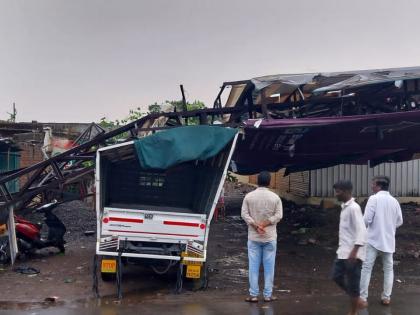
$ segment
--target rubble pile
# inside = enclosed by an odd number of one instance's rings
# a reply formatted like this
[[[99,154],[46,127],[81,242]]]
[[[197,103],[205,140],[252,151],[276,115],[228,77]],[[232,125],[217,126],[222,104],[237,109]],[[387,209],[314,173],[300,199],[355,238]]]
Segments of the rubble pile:
[[[52,211],[56,214],[66,227],[67,231],[64,237],[67,243],[80,241],[81,240],[86,239],[85,232],[88,231],[96,231],[96,214],[95,210],[88,207],[81,201],[76,201],[64,202]],[[42,222],[43,215],[39,213],[35,213],[31,212],[24,215],[25,218],[33,222]],[[47,227],[44,225],[41,233],[45,236],[47,232]]]
[[[55,209],[55,214],[59,217],[66,226],[67,230],[65,237],[66,241],[75,241],[86,238],[85,233],[87,231],[96,231],[96,214],[95,210],[88,207],[81,201],[73,201],[64,203]]]

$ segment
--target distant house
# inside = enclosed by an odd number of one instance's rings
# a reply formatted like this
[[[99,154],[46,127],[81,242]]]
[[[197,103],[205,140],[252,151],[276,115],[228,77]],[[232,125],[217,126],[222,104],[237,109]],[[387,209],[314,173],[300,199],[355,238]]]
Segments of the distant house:
[[[9,138],[0,138],[0,176],[8,172],[19,168],[20,164],[20,150],[18,146]],[[7,188],[9,192],[17,192],[19,189],[19,185],[17,180],[7,183]]]
[[[41,123],[36,121],[19,123],[0,121],[0,139],[5,139],[14,145],[8,150],[4,141],[2,146],[0,142],[0,149],[3,148],[0,152],[0,173],[9,170],[26,167],[41,162],[47,157],[57,154],[71,148],[78,136],[91,125],[84,123]],[[26,179],[22,177],[19,182],[14,182],[11,192],[15,192],[19,189],[19,185],[23,185]]]

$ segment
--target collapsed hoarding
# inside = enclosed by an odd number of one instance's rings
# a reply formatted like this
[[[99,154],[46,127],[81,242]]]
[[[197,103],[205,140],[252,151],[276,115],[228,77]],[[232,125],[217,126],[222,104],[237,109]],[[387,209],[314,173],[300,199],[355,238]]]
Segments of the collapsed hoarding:
[[[215,101],[215,107],[231,107],[247,109],[249,118],[258,118],[259,113],[275,119],[292,118],[319,117],[359,115],[415,110],[420,107],[420,67],[405,68],[324,73],[284,74],[265,76],[242,81],[228,82],[224,83]],[[231,88],[225,104],[222,104],[222,94],[229,87]],[[241,119],[238,114],[234,119]]]
[[[238,174],[251,174],[263,170],[276,171],[281,168],[287,168],[288,172],[321,168],[339,164],[365,164],[369,162],[371,166],[390,161],[397,162],[412,159],[414,154],[420,151],[420,111],[337,117],[310,118],[294,119],[271,119],[247,120],[244,125],[244,136],[238,143],[234,157]]]
[[[243,123],[244,137],[240,139],[234,157],[238,174],[251,174],[263,170],[277,171],[281,168],[287,168],[286,173],[321,168],[341,164],[369,164],[373,166],[383,162],[411,160],[420,149],[420,144],[417,138],[420,128],[420,67],[325,73],[284,74],[265,76],[242,81],[224,83],[215,101],[215,108],[224,107],[238,109],[236,113],[222,116],[224,122]],[[230,92],[224,105],[222,105],[222,93],[230,87]]]

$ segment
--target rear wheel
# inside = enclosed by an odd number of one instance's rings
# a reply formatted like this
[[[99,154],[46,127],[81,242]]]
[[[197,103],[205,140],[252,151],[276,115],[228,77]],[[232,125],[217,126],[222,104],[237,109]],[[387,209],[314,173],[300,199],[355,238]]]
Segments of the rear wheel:
[[[101,279],[105,282],[112,282],[116,281],[116,274],[114,273],[109,273],[101,272]]]
[[[199,278],[186,278],[186,286],[191,290],[195,291],[202,290],[206,290],[208,287],[208,272],[206,263],[204,262],[202,266],[201,265],[200,276]]]

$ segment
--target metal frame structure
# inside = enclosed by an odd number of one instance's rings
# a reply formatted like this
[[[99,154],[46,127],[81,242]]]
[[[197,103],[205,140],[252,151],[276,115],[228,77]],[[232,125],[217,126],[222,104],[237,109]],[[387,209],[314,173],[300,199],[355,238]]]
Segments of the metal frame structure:
[[[6,222],[9,207],[13,207],[15,211],[24,208],[35,208],[53,199],[64,200],[63,193],[65,187],[72,184],[82,184],[86,178],[93,179],[95,164],[96,151],[100,148],[116,142],[114,137],[126,135],[127,140],[136,138],[142,133],[149,133],[159,130],[176,127],[188,124],[188,118],[198,117],[201,124],[207,124],[223,115],[237,113],[244,110],[237,108],[208,108],[199,110],[150,114],[128,124],[105,133],[103,129],[98,131],[98,126],[93,124],[76,141],[79,145],[46,160],[25,168],[15,170],[0,175],[0,221]],[[11,193],[7,188],[6,183],[18,179],[26,179],[25,183],[17,193]],[[164,126],[154,126],[154,122],[162,118],[166,121]],[[232,125],[234,122],[231,118],[228,124]],[[96,128],[96,132],[92,132],[92,128]]]
[[[416,110],[420,109],[420,68],[402,68],[400,69],[370,70],[341,73],[288,75],[271,76],[232,82],[224,82],[214,102],[214,107],[190,111],[171,112],[153,113],[109,132],[91,133],[93,126],[81,136],[78,146],[44,161],[25,168],[0,174],[0,222],[5,222],[8,213],[7,209],[11,206],[16,210],[35,207],[54,198],[61,199],[64,188],[71,184],[81,184],[86,178],[93,179],[96,150],[110,143],[117,136],[125,135],[127,140],[162,129],[188,125],[189,118],[198,117],[200,124],[208,124],[218,120],[227,126],[237,126],[247,119],[254,118],[270,118],[274,119],[337,116]],[[221,96],[228,86],[243,88],[232,103],[223,105]],[[284,98],[276,98],[268,92],[273,85],[284,86],[291,88]],[[27,177],[26,182],[17,193],[12,193],[7,189],[6,182]],[[265,84],[263,88],[255,87],[258,82]],[[352,77],[356,78],[350,85],[347,79]],[[397,88],[393,87],[398,81],[402,84]],[[183,96],[184,110],[186,101]],[[255,101],[258,96],[260,101]]]

